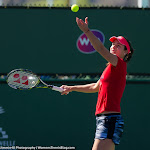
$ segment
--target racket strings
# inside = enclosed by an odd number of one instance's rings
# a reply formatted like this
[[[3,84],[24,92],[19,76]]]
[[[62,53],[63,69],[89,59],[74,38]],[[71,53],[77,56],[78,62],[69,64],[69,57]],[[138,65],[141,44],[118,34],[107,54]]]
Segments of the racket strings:
[[[13,88],[18,89],[18,88],[21,89],[28,89],[32,88],[38,84],[39,82],[39,80],[37,76],[29,72],[23,71],[15,71],[10,74],[9,75],[8,79],[7,81],[9,86]]]

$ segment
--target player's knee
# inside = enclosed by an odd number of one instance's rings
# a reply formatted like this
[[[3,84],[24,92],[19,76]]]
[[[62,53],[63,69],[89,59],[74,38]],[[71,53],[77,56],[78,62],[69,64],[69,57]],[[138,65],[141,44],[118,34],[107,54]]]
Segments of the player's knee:
[[[111,140],[113,139],[106,139],[102,140],[96,139],[95,140],[92,150],[115,150],[115,145],[113,141]]]

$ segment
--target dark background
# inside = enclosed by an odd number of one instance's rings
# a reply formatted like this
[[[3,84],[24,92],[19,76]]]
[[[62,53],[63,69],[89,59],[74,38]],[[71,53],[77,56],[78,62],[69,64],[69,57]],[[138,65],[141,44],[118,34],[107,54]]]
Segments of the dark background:
[[[1,67],[1,73],[6,73],[17,68],[26,68],[38,73],[101,73],[106,66],[106,61],[97,53],[87,55],[78,51],[76,45],[76,41],[82,32],[78,28],[75,21],[76,16],[83,19],[87,16],[89,17],[89,27],[103,32],[105,36],[105,41],[104,45],[109,49],[110,45],[109,38],[114,35],[118,36],[122,35],[126,37],[131,41],[135,51],[134,56],[128,66],[128,73],[150,73],[149,64],[149,57],[150,53],[149,48],[150,22],[149,18],[150,14],[150,10],[134,9],[80,9],[79,13],[74,13],[67,9],[14,9],[0,9],[0,16],[1,20],[0,25],[0,39],[1,57],[0,61]],[[0,139],[0,141],[11,140],[16,140],[15,145],[22,146],[75,146],[77,150],[90,150],[93,144],[95,131],[95,110],[97,98],[97,94],[86,94],[73,92],[66,96],[61,96],[60,93],[46,89],[35,89],[27,91],[20,91],[12,89],[7,84],[0,84],[1,98],[1,105],[5,111],[0,117],[0,127],[8,134],[8,139]],[[149,117],[149,94],[150,84],[139,84],[128,83],[125,90],[122,100],[122,112],[125,122],[125,128],[121,143],[116,149],[129,150],[140,150],[149,148],[149,128],[150,124]],[[62,80],[58,85],[64,84]]]
[[[128,66],[128,73],[150,73],[149,64],[148,62],[150,53],[149,48],[149,36],[150,32],[149,28],[150,24],[149,18],[150,12],[149,10],[133,9],[127,9],[123,10],[117,9],[80,9],[79,13],[74,13],[68,9],[0,9],[0,15],[1,21],[0,25],[1,31],[0,41],[1,45],[1,57],[0,61],[1,65],[1,72],[8,72],[13,69],[18,68],[26,68],[31,70],[37,73],[65,73],[102,72],[105,67],[106,62],[98,53],[94,53],[90,55],[86,55],[78,51],[76,46],[76,42],[78,38],[82,33],[77,26],[75,20],[76,16],[83,19],[87,16],[89,17],[89,26],[91,29],[95,29],[99,30],[103,32],[105,36],[105,41],[104,45],[109,49],[111,43],[108,39],[115,34],[117,36],[122,35],[128,38],[131,42],[133,46],[136,51],[132,60]]]

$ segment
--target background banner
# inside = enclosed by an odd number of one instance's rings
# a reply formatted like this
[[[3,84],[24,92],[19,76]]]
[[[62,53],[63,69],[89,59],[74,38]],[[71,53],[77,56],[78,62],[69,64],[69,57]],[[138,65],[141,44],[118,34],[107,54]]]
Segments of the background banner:
[[[148,62],[150,53],[149,48],[149,36],[150,32],[149,28],[150,24],[149,18],[150,12],[149,10],[127,9],[123,10],[117,9],[81,9],[78,13],[74,13],[67,9],[0,9],[0,14],[1,22],[0,26],[1,30],[0,43],[1,41],[1,56],[0,63],[4,65],[1,66],[1,72],[8,72],[13,69],[20,68],[26,68],[31,70],[36,73],[85,73],[83,72],[101,73],[106,66],[106,62],[98,53],[86,54],[80,52],[77,47],[76,43],[79,37],[82,33],[79,29],[76,24],[76,16],[83,19],[87,16],[89,17],[89,28],[94,29],[101,31],[104,34],[105,40],[104,44],[108,50],[111,45],[109,38],[114,35],[118,36],[122,35],[130,40],[135,50],[132,61],[128,65],[128,73],[150,73],[149,64]]]

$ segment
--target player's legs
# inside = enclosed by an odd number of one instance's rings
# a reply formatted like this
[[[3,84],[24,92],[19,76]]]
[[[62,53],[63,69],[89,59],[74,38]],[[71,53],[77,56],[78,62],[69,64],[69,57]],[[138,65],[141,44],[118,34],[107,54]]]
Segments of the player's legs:
[[[123,130],[124,122],[122,117],[121,114],[116,114],[112,113],[110,114],[106,114],[100,115],[96,117],[96,126],[95,141],[93,145],[93,146],[92,150],[115,150],[115,145],[118,145],[120,143],[120,139],[123,132]]]
[[[105,139],[103,140],[95,139],[92,150],[115,150],[115,145],[111,139]]]

